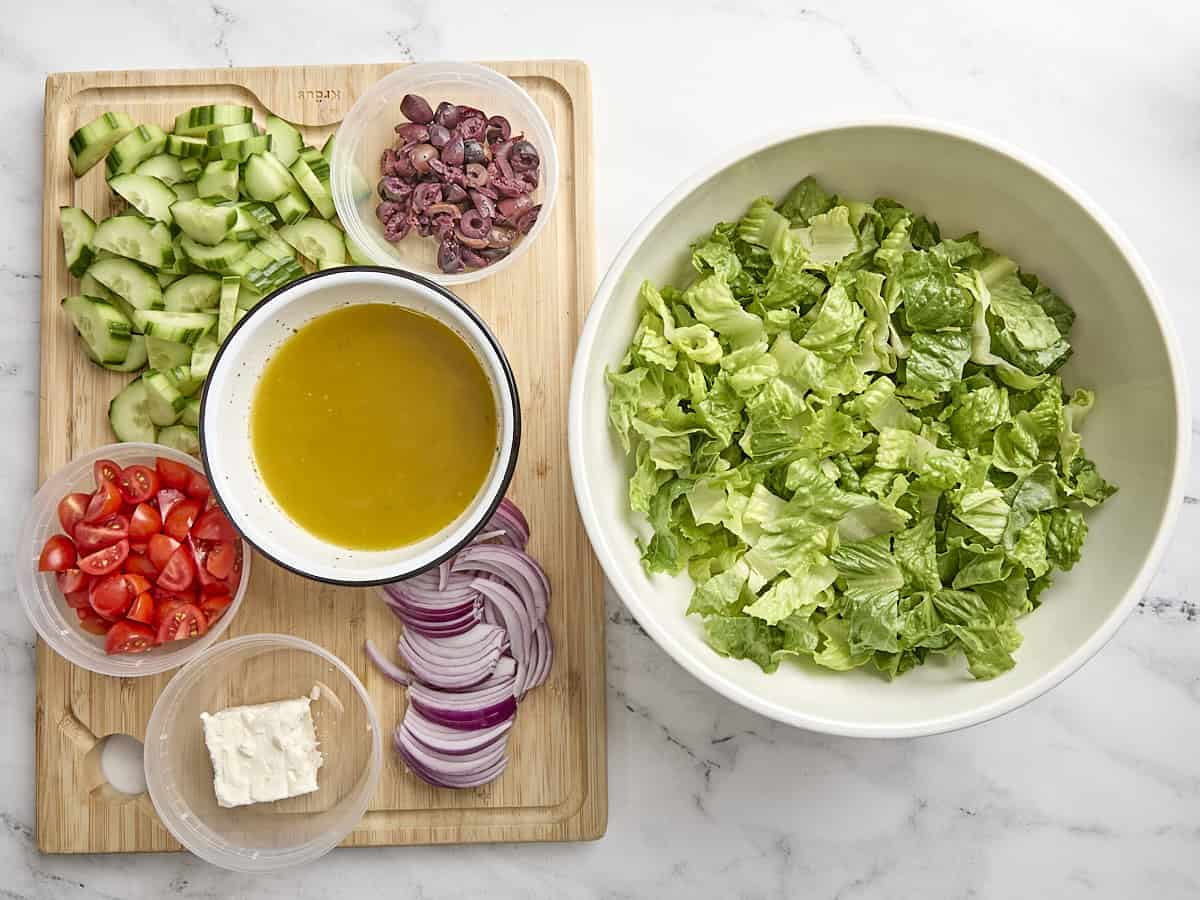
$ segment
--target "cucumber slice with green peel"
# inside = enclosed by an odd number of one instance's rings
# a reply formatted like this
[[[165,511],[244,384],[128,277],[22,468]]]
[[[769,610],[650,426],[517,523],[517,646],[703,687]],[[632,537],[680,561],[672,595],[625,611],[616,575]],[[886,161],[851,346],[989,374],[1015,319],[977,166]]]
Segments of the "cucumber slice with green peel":
[[[229,266],[241,259],[249,251],[248,241],[227,240],[212,246],[200,243],[185,235],[181,240],[181,248],[191,262],[206,270],[221,273],[225,273]],[[231,211],[236,219],[236,211]]]
[[[172,134],[167,136],[164,146],[165,153],[182,158],[189,158],[204,161],[215,158],[219,155],[215,149],[210,147],[203,137],[192,137],[176,134]]]
[[[203,172],[205,163],[198,158],[186,157],[179,160],[181,170],[184,175],[184,183],[191,183],[197,181]]]
[[[202,380],[207,377],[220,346],[214,335],[210,333],[203,336],[194,344],[190,366],[192,377]]]
[[[126,357],[120,364],[108,363],[101,363],[103,367],[112,371],[125,373],[136,372],[146,367],[148,360],[148,353],[144,336],[137,334],[132,334]]]
[[[208,313],[171,312],[163,310],[137,310],[134,314],[134,326],[144,334],[182,343],[193,344],[215,327],[218,316]]]
[[[333,149],[335,144],[336,131],[328,137],[321,149],[321,153],[327,162],[331,161]]]
[[[106,166],[107,174],[110,178],[117,175],[132,173],[136,167],[146,160],[163,152],[167,139],[166,133],[156,125],[145,123],[127,134],[112,147],[106,158]]]
[[[271,151],[252,155],[245,163],[244,177],[247,190],[252,199],[267,202],[274,202],[294,191],[299,192],[299,187],[291,173]]]
[[[99,160],[107,155],[114,146],[136,127],[136,123],[127,114],[120,112],[105,112],[95,119],[76,130],[69,140],[68,157],[74,176],[80,177],[93,167]]]
[[[184,397],[189,398],[197,393],[203,384],[203,379],[197,378],[192,374],[190,364],[160,371]]]
[[[219,151],[221,159],[243,162],[253,155],[268,152],[272,147],[270,135],[261,135],[247,138],[233,143],[222,144]]]
[[[201,400],[199,397],[190,397],[181,413],[179,424],[185,426],[195,429],[199,427]]]
[[[328,219],[336,216],[336,212],[331,194],[326,184],[322,183],[308,163],[303,159],[297,159],[290,170],[293,176],[313,206],[322,217]]]
[[[246,210],[243,202],[230,203],[230,207],[236,210],[237,216],[235,223],[228,236],[229,239],[248,242],[252,244],[260,240],[258,230],[260,225],[250,212]]]
[[[84,296],[107,301],[111,303],[118,298],[113,292],[100,282],[89,272],[85,272],[80,281],[80,294]]]
[[[211,199],[197,198],[198,199],[178,202],[171,208],[176,221],[183,234],[194,241],[211,246],[219,244],[224,240],[237,221],[237,211],[231,207],[219,206]]]
[[[311,147],[306,147],[300,153],[299,158],[305,161],[309,166],[316,177],[321,181],[328,183],[330,176],[330,170],[329,161],[323,156],[321,152]]]
[[[181,419],[180,424],[164,427],[158,431],[156,442],[161,445],[186,453],[194,457],[198,457],[200,453],[199,433],[197,428],[183,424]]]
[[[322,268],[344,265],[346,258],[346,247],[340,230],[328,222],[313,218],[307,218],[294,224],[282,226],[279,230],[280,237],[294,248],[303,256],[316,263]]]
[[[235,276],[228,276],[221,279],[219,310],[217,333],[217,342],[223,343],[231,331],[235,323],[235,316],[241,279]]]
[[[236,310],[235,309],[234,322],[235,327],[245,316],[249,314],[249,310],[240,308]]]
[[[273,202],[277,213],[282,221],[286,224],[292,224],[304,218],[311,211],[311,204],[306,195],[299,189]]]
[[[164,373],[154,370],[147,370],[141,378],[147,390],[146,410],[151,422],[160,427],[172,425],[177,421],[187,400]]]
[[[290,166],[298,156],[303,143],[302,137],[297,129],[289,123],[274,115],[267,115],[265,130],[272,140],[271,150],[284,166]]]
[[[164,308],[170,311],[191,312],[212,310],[218,307],[222,281],[218,276],[206,273],[194,273],[182,277],[167,287],[163,293]]]
[[[219,273],[224,276],[226,275],[242,277],[249,273],[252,269],[259,268],[248,254],[223,266],[219,269]],[[249,246],[249,242],[243,242],[244,245]]]
[[[279,232],[273,230],[255,246],[263,254],[273,260],[281,260],[294,258],[296,253],[292,246],[282,239]]]
[[[238,196],[238,186],[240,170],[237,161],[223,159],[208,163],[203,173],[196,183],[199,198],[207,198],[229,200],[236,200]]]
[[[185,174],[182,162],[179,158],[166,153],[161,153],[146,160],[138,165],[134,171],[135,175],[142,175],[156,178],[168,186],[191,180]]]
[[[187,136],[204,136],[213,129],[253,122],[253,110],[247,106],[224,104],[216,104],[195,107],[177,116],[174,129],[175,134]]]
[[[164,305],[163,291],[155,274],[142,266],[128,259],[118,257],[95,262],[88,270],[89,275],[136,309],[161,309]]]
[[[159,270],[155,274],[161,288],[165,288],[183,276],[178,273]]]
[[[157,272],[161,274],[169,274],[177,277],[194,271],[194,267],[187,258],[181,247],[182,233],[177,233],[172,241],[172,251],[174,255],[172,264],[157,268]],[[177,187],[184,187],[184,184]]]
[[[63,299],[62,304],[93,359],[102,364],[119,364],[124,362],[129,351],[132,333],[132,322],[114,306],[102,300],[81,296],[74,296]]]
[[[174,185],[172,189],[176,192],[178,201],[184,201],[193,200],[198,198],[198,189],[195,182],[184,182]]]
[[[109,420],[113,431],[119,441],[134,442],[155,442],[157,430],[149,415],[148,406],[149,401],[147,388],[141,376],[133,381],[114,397],[109,406]]]
[[[148,358],[148,363],[151,369],[162,371],[185,365],[190,367],[193,353],[193,345],[166,340],[153,336],[143,338]]]
[[[175,261],[170,231],[163,223],[151,221],[136,215],[122,215],[107,218],[98,225],[93,240],[93,246],[139,262],[154,268],[167,268]]]
[[[307,273],[295,258],[284,260],[278,260],[264,268],[251,270],[243,277],[245,282],[254,290],[263,294],[269,293],[303,276]]]
[[[252,121],[227,126],[217,127],[210,130],[205,135],[206,143],[212,147],[218,147],[224,144],[232,143],[261,135],[257,127]]]
[[[112,190],[124,199],[143,216],[171,225],[174,221],[171,212],[171,205],[177,201],[176,192],[164,182],[152,176],[135,174],[116,175],[108,181]]]
[[[265,295],[250,288],[243,279],[240,286],[237,303],[239,311],[246,312],[254,308],[263,299]]]
[[[356,242],[348,235],[344,235],[344,239],[348,256],[351,262],[356,265],[374,265],[376,264],[357,242]]]
[[[63,240],[65,259],[69,274],[80,278],[88,269],[95,257],[95,250],[92,244],[96,228],[94,220],[84,211],[78,207],[64,206],[59,208],[60,228]]]

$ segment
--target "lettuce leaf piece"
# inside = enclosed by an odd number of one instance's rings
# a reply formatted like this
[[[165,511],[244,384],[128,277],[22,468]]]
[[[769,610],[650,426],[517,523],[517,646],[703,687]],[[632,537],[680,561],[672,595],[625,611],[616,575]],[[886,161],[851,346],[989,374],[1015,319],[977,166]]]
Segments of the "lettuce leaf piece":
[[[907,326],[912,331],[932,331],[944,328],[965,328],[971,325],[972,301],[971,294],[958,283],[952,265],[932,253],[909,252],[904,254],[899,270],[889,282],[889,290],[895,292]]]
[[[906,385],[922,390],[937,392],[949,390],[952,385],[961,380],[964,366],[970,355],[970,342],[966,333],[957,331],[933,332],[919,332],[912,335],[911,353],[906,361],[905,376]]]
[[[785,198],[779,209],[780,213],[802,226],[807,225],[812,218],[820,214],[828,212],[834,205],[834,198],[823,189],[813,176],[807,176],[795,185]]]

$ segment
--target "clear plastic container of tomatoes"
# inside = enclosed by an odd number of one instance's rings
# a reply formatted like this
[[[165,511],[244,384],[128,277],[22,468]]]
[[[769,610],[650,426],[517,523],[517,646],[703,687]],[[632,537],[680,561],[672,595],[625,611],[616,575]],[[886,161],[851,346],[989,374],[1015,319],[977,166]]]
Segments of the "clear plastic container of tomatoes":
[[[156,456],[180,463],[203,475],[203,467],[197,459],[167,447],[143,442],[105,445],[70,462],[52,475],[35,495],[21,529],[14,559],[18,592],[26,614],[40,636],[59,654],[76,665],[100,674],[123,677],[151,676],[179,667],[200,655],[220,638],[240,608],[250,576],[250,546],[241,540],[241,576],[229,606],[196,638],[170,641],[137,653],[106,653],[106,635],[85,632],[80,617],[60,588],[55,572],[38,571],[39,559],[48,538],[63,531],[58,512],[59,502],[74,491],[90,494],[95,490],[93,469],[96,462],[107,458],[123,468],[141,464],[154,470]]]

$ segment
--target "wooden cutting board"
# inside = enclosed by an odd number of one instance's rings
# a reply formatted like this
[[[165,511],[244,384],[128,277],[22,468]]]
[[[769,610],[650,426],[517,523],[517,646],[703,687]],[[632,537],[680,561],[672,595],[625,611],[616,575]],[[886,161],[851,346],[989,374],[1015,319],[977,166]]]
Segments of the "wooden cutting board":
[[[498,333],[517,375],[524,413],[523,444],[510,494],[527,513],[534,528],[530,551],[547,569],[554,591],[549,618],[557,654],[549,681],[523,701],[510,744],[511,763],[501,779],[477,791],[433,790],[405,771],[389,744],[404,707],[403,692],[376,672],[364,657],[364,639],[392,647],[400,627],[373,592],[308,583],[258,557],[247,596],[227,636],[281,631],[307,638],[333,651],[364,680],[386,731],[383,774],[369,810],[345,845],[583,840],[602,836],[607,818],[604,619],[602,577],[577,514],[568,467],[567,396],[574,347],[594,288],[591,86],[585,64],[567,61],[524,61],[493,64],[524,87],[543,110],[555,134],[562,168],[558,206],[531,251],[508,271],[457,291]],[[260,124],[269,110],[299,125],[310,143],[319,145],[367,88],[398,64],[337,66],[124,71],[53,74],[46,80],[39,476],[40,481],[78,454],[114,440],[107,423],[107,403],[129,378],[91,365],[59,302],[79,287],[66,271],[58,229],[58,207],[79,204],[97,219],[113,211],[101,164],[77,182],[67,164],[67,139],[78,126],[110,108],[167,127],[181,110],[200,104],[237,103],[253,106]],[[39,640],[37,650],[37,844],[45,852],[165,851],[180,848],[158,821],[147,796],[123,795],[105,782],[99,766],[99,742],[110,733],[142,739],[155,700],[171,675],[125,680],[96,675],[69,664]]]

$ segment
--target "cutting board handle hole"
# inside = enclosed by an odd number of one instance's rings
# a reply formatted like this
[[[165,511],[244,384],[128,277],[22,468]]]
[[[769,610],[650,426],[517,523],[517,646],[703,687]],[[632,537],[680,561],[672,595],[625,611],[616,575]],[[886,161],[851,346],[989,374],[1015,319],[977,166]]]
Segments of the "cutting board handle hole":
[[[116,733],[108,735],[100,739],[86,755],[84,764],[89,783],[93,785],[91,792],[92,797],[100,801],[120,804],[136,798],[146,792],[146,785],[143,760],[144,747],[141,741],[129,735]]]

